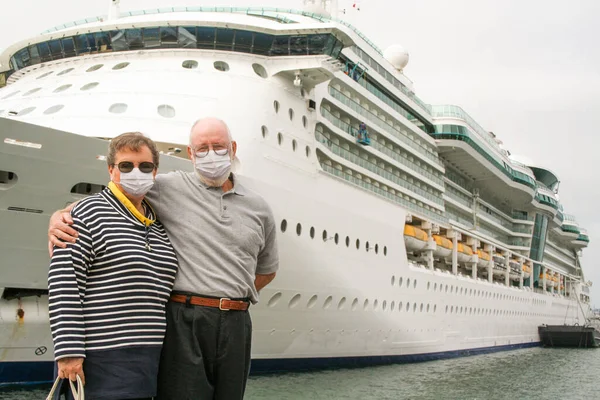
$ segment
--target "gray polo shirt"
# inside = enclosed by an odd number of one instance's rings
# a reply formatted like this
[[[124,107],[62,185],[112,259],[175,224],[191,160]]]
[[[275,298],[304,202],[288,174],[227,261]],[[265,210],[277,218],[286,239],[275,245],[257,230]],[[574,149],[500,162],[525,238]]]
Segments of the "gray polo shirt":
[[[258,294],[254,284],[255,274],[269,274],[277,271],[279,262],[276,240],[276,228],[272,211],[264,199],[257,194],[243,187],[238,176],[233,176],[234,188],[224,194],[221,188],[208,187],[201,182],[194,172],[177,171],[156,176],[156,183],[146,197],[155,210],[169,237],[178,257],[179,269],[173,289],[202,295],[232,298],[250,298],[253,303],[258,302]]]

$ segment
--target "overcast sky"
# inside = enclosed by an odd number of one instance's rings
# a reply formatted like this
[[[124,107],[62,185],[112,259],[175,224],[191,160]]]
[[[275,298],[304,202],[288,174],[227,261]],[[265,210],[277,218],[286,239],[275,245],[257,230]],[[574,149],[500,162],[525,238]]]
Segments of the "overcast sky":
[[[414,82],[417,95],[430,104],[459,104],[486,129],[495,132],[513,154],[524,155],[539,165],[552,169],[561,179],[560,196],[566,212],[576,216],[581,226],[588,229],[591,241],[582,258],[586,278],[594,281],[591,301],[600,307],[600,217],[596,205],[600,195],[600,180],[597,174],[598,144],[596,128],[600,128],[600,47],[597,43],[597,17],[600,13],[600,0],[572,0],[568,2],[553,0],[384,0],[357,1],[360,11],[353,10],[353,0],[340,0],[340,7],[348,10],[344,18],[359,28],[381,48],[400,43],[410,52],[410,61],[404,72]],[[109,0],[22,0],[4,5],[0,18],[0,49],[18,40],[33,36],[46,29],[67,22],[107,13]],[[122,0],[122,10],[134,10],[172,6],[245,5],[301,8],[302,0],[254,1]]]

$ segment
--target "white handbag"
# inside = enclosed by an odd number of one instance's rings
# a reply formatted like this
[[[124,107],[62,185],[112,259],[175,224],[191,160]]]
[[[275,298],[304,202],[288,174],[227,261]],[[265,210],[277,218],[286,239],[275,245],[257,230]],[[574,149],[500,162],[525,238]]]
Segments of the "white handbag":
[[[77,388],[72,381],[67,379],[69,382],[71,390],[74,400],[85,400],[84,390],[84,386],[79,375],[77,375]],[[57,377],[49,394],[45,400],[52,400],[55,392],[58,387],[60,382],[62,379]]]

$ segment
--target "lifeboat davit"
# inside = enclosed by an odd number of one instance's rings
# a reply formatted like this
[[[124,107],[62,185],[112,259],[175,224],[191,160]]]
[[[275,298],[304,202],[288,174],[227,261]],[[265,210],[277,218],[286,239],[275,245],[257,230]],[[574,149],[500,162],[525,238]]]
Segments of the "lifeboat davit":
[[[481,267],[487,267],[489,264],[490,258],[490,254],[478,248],[477,252],[478,258],[478,266]]]
[[[437,235],[431,235],[436,244],[436,249],[433,254],[439,257],[446,257],[451,255],[452,251],[452,241],[444,237]]]
[[[416,251],[424,249],[427,245],[428,237],[427,233],[421,229],[418,228],[411,225],[405,225],[404,232],[404,236],[406,247],[410,251]]]

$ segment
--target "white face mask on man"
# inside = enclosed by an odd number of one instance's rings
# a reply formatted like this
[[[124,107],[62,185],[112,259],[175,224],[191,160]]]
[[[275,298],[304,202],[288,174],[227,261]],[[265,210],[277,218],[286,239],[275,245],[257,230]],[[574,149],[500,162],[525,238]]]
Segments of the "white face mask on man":
[[[125,173],[123,172],[120,173],[120,181],[119,183],[122,189],[132,196],[136,197],[140,197],[144,195],[151,189],[154,184],[154,178],[152,172],[147,173],[141,172],[139,168],[135,168],[130,172]]]
[[[222,186],[229,177],[231,170],[231,161],[229,153],[222,155],[218,155],[211,149],[205,157],[199,157],[196,153],[194,161],[198,176],[206,185],[216,187]]]

